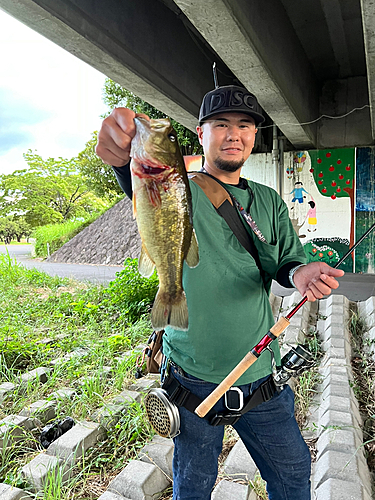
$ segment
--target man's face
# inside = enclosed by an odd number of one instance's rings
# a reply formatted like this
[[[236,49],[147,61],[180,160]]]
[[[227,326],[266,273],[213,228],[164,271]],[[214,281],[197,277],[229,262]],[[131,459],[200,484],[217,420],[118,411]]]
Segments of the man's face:
[[[247,114],[234,112],[221,113],[209,119],[201,126],[197,127],[198,136],[200,142],[203,147],[206,162],[210,165],[222,170],[229,172],[234,172],[241,168],[243,164],[250,155],[254,145],[256,130],[254,119]]]

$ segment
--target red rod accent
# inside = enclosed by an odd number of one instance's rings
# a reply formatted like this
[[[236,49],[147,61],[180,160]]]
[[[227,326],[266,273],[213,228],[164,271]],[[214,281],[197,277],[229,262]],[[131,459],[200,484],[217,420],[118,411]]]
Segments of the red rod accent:
[[[256,353],[261,354],[264,349],[271,343],[273,339],[272,339],[267,333],[253,349]]]
[[[285,318],[289,320],[305,303],[307,300],[307,296],[305,296]]]

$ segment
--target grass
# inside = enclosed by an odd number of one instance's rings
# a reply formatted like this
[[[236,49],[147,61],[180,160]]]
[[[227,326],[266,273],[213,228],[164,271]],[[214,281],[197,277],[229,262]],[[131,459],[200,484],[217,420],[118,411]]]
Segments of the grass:
[[[151,332],[148,313],[157,285],[155,278],[145,283],[138,274],[134,260],[127,262],[126,269],[110,287],[92,286],[70,280],[53,277],[35,270],[26,270],[7,255],[0,255],[0,382],[14,382],[17,387],[15,393],[3,401],[0,408],[0,420],[8,415],[16,414],[35,401],[50,398],[50,394],[58,389],[70,387],[75,391],[75,397],[60,399],[57,403],[56,413],[59,420],[69,415],[76,420],[90,420],[93,413],[101,409],[134,381],[134,370],[138,353],[134,348],[147,340]],[[71,480],[64,482],[59,472],[51,473],[43,493],[38,496],[41,500],[95,500],[104,492],[112,478],[116,476],[154,434],[141,404],[133,403],[109,431],[106,439],[87,452],[71,471]],[[20,469],[42,450],[38,438],[41,427],[25,435],[24,441],[16,443],[8,438],[0,449],[0,481],[28,490],[29,485],[20,476]],[[314,381],[307,372],[297,387],[302,400],[295,405],[302,416],[305,412],[314,390]],[[16,379],[22,374],[41,365],[50,368],[47,383],[33,382],[22,388]],[[225,433],[223,451],[221,456],[218,480],[223,479],[222,465],[236,441],[229,427]],[[258,475],[250,484],[260,499],[267,499],[265,484]],[[308,347],[316,353],[319,349],[315,334],[310,334]],[[169,487],[163,494],[162,500],[172,499],[172,491]],[[51,365],[51,361],[59,359],[58,363]],[[112,370],[108,375],[107,366]]]
[[[375,469],[375,387],[375,342],[368,335],[369,329],[365,321],[357,311],[351,311],[350,324],[349,322],[352,344],[352,348],[354,352],[352,359],[352,365],[354,376],[354,382],[352,386],[357,399],[364,422],[363,427],[363,438],[366,458],[371,473],[374,475]],[[373,487],[375,491],[375,483]]]
[[[59,224],[52,224],[43,226],[35,230],[32,235],[35,239],[35,252],[37,257],[42,257],[44,258],[48,256],[48,251],[50,255],[57,250],[76,235],[102,215],[105,210],[94,214],[90,217],[83,221],[69,221]]]
[[[0,255],[0,383],[11,382],[16,384],[16,391],[2,402],[0,408],[0,420],[7,416],[16,414],[37,400],[48,399],[51,393],[59,389],[70,387],[77,393],[72,399],[60,399],[56,407],[57,418],[63,418],[69,415],[76,420],[90,420],[92,414],[101,408],[135,381],[134,371],[137,354],[135,347],[148,339],[152,329],[147,316],[140,315],[131,321],[120,305],[113,300],[107,288],[100,286],[92,286],[66,279],[51,277],[34,269],[28,270],[21,266],[7,255]],[[50,478],[42,496],[37,497],[45,500],[66,499],[84,500],[97,498],[100,494],[93,493],[93,483],[97,484],[99,476],[111,477],[119,472],[153,434],[141,404],[134,403],[109,432],[106,440],[88,453],[74,468],[71,481],[64,485],[58,473]],[[27,489],[28,485],[21,478],[20,469],[42,450],[38,440],[41,426],[18,443],[6,436],[0,451],[0,481]],[[43,384],[36,380],[22,387],[18,381],[18,376],[42,365],[50,370],[47,382]],[[143,309],[147,306],[147,299],[141,297]],[[126,281],[122,278],[122,287],[126,288]],[[50,361],[61,360],[53,366]],[[107,366],[111,371],[108,375]]]

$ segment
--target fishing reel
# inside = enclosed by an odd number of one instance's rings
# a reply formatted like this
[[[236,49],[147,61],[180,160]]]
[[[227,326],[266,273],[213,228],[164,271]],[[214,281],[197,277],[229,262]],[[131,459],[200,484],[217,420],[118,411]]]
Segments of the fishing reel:
[[[291,377],[301,375],[305,371],[313,367],[316,363],[316,362],[312,354],[305,348],[298,344],[296,347],[291,347],[290,351],[281,359],[281,366],[277,366],[273,374],[275,384],[280,387],[286,384]]]
[[[157,388],[152,388],[147,394],[144,399],[144,403],[148,419],[152,427],[161,437],[172,438],[178,435],[180,431],[180,417],[177,405],[170,401],[169,396],[166,390]]]

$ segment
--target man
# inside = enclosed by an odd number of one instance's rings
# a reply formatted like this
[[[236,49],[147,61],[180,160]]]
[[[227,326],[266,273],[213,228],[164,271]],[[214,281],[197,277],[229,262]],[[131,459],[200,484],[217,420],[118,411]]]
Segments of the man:
[[[200,262],[196,269],[184,268],[183,284],[187,295],[189,314],[189,330],[184,332],[167,328],[163,341],[163,350],[171,364],[171,379],[203,400],[274,324],[268,298],[270,278],[274,278],[282,285],[296,288],[311,301],[321,298],[339,285],[335,279],[345,273],[320,262],[304,265],[305,254],[289,219],[286,205],[276,192],[265,186],[239,178],[241,168],[253,149],[257,127],[264,120],[255,97],[245,89],[234,86],[218,88],[206,94],[202,102],[197,133],[205,154],[204,170],[222,183],[251,217],[256,227],[247,227],[259,254],[263,277],[253,257],[242,247],[225,221],[216,211],[200,187],[191,181],[194,226],[199,244]],[[213,411],[228,413],[228,408],[239,408],[241,404],[231,402],[231,394],[236,391],[240,400],[248,401],[251,394],[266,394],[258,405],[232,422],[266,481],[270,500],[310,500],[310,455],[294,417],[294,398],[289,386],[278,392],[273,384],[271,354],[266,352],[237,380],[236,389],[216,404]],[[184,406],[180,406],[181,432],[174,440],[175,446],[173,465],[173,500],[209,500],[217,475],[217,460],[221,450],[224,428],[196,415]],[[112,165],[120,184],[127,194],[131,195],[129,156],[131,140],[135,133],[134,112],[127,109],[116,109],[103,123],[96,152],[105,162]],[[280,362],[278,342],[271,342],[276,362]]]

